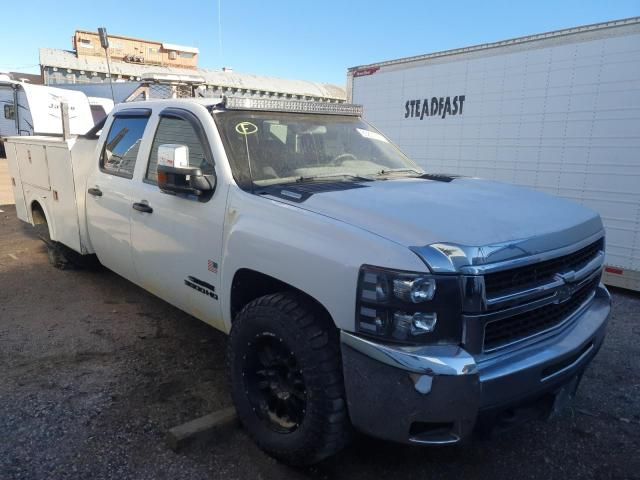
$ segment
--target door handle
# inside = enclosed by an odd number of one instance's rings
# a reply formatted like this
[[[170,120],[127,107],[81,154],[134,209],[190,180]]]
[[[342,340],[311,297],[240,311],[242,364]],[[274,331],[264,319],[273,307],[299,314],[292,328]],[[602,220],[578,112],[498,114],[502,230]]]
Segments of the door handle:
[[[153,212],[153,208],[148,205],[149,204],[135,202],[132,206],[135,210],[146,213],[151,213]]]
[[[95,187],[96,188],[89,188],[87,192],[93,196],[99,197],[102,196],[102,192],[99,188]]]

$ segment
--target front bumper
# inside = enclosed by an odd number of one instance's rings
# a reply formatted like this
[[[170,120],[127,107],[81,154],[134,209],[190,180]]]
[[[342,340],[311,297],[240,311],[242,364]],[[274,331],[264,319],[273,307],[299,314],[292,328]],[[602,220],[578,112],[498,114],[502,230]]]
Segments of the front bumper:
[[[479,355],[473,356],[458,346],[399,347],[379,344],[343,331],[341,337],[344,378],[351,421],[357,429],[377,437],[405,443],[434,444],[456,443],[471,433],[480,418],[502,410],[529,404],[543,397],[555,397],[561,390],[564,397],[567,384],[573,389],[583,372],[602,344],[610,309],[610,295],[604,286],[600,285],[591,303],[579,316],[562,330],[545,339],[508,351],[485,356]]]

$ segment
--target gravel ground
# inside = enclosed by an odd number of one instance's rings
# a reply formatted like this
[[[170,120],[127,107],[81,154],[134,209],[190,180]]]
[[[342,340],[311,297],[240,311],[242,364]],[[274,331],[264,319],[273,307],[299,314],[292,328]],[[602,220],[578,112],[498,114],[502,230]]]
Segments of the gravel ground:
[[[614,290],[614,310],[605,344],[587,372],[572,407],[550,422],[532,422],[500,436],[456,447],[440,448],[405,447],[360,436],[344,453],[313,468],[295,469],[279,464],[259,451],[239,427],[199,440],[175,454],[165,446],[163,438],[168,428],[230,404],[224,369],[225,336],[172,307],[111,272],[59,271],[48,266],[44,245],[16,218],[13,206],[1,206],[0,219],[0,479],[116,479],[285,478],[376,478],[396,475],[406,479],[429,478],[505,479],[522,478],[640,478],[640,349],[640,296],[621,290]]]

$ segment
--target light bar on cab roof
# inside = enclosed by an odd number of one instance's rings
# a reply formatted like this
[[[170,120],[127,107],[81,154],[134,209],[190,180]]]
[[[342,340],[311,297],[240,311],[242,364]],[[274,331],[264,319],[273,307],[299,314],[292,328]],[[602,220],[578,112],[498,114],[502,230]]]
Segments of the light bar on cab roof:
[[[303,113],[317,113],[356,116],[362,116],[363,110],[362,106],[358,105],[341,103],[330,103],[306,101],[259,98],[231,97],[225,97],[224,102],[225,108],[232,110],[256,110]]]

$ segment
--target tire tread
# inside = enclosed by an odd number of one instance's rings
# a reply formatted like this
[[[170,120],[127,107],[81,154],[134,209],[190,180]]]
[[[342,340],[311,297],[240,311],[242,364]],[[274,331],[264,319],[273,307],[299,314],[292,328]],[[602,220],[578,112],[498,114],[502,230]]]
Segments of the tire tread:
[[[248,303],[236,317],[231,333],[227,358],[229,372],[233,372],[232,365],[234,352],[232,350],[234,333],[242,329],[245,322],[250,322],[255,310],[264,308],[275,309],[288,316],[297,331],[297,339],[302,343],[306,358],[313,356],[313,368],[306,368],[313,386],[307,385],[307,389],[320,396],[325,398],[317,404],[322,408],[317,417],[308,419],[312,438],[305,443],[305,447],[294,451],[279,451],[273,449],[250,431],[250,435],[261,448],[277,458],[294,465],[307,465],[315,463],[335,454],[346,446],[351,438],[352,430],[347,409],[341,363],[341,356],[338,333],[330,318],[304,296],[295,292],[280,292],[260,297]]]

